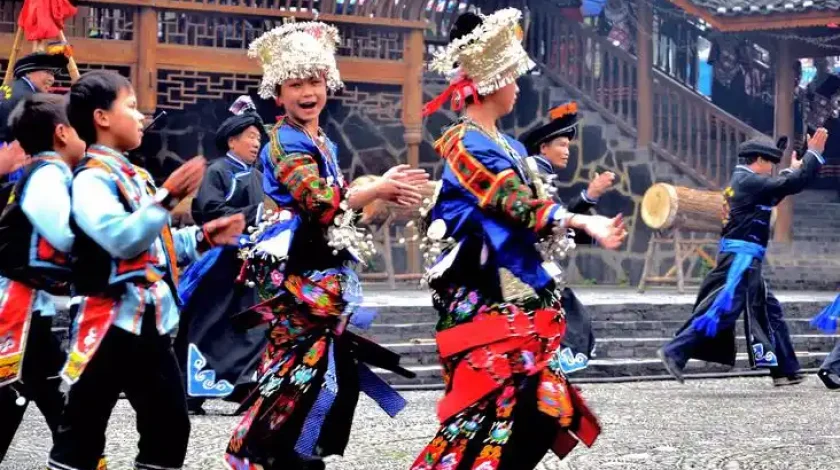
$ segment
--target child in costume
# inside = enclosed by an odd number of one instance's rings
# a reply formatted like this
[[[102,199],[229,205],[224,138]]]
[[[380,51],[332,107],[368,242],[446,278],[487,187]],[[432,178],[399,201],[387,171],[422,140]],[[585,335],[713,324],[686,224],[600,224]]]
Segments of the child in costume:
[[[10,118],[11,135],[32,158],[24,168],[21,178],[14,184],[8,204],[0,217],[0,417],[0,461],[2,461],[30,402],[34,402],[42,413],[52,433],[56,433],[65,399],[59,390],[58,373],[66,357],[51,330],[56,309],[49,294],[68,295],[70,275],[69,256],[74,240],[70,225],[70,183],[72,179],[72,168],[84,157],[85,145],[68,122],[65,97],[41,93],[24,98],[13,111]]]
[[[207,398],[223,398],[237,402],[253,388],[256,368],[267,341],[264,330],[256,328],[246,332],[236,331],[229,318],[259,302],[256,289],[236,281],[242,265],[235,246],[216,247],[185,271],[178,291],[183,305],[180,325],[175,343],[175,350],[185,375],[190,414],[205,414],[202,404]],[[192,203],[192,216],[196,223],[204,223],[223,216],[239,213],[244,214],[246,225],[255,226],[259,221],[264,195],[262,188],[262,174],[255,166],[261,146],[262,137],[265,133],[262,121],[249,96],[242,96],[230,108],[235,114],[221,123],[216,134],[216,147],[224,155],[210,164],[200,187]]]
[[[525,149],[514,139],[497,131],[496,122],[513,110],[518,90],[515,81],[534,66],[521,44],[520,11],[509,7],[487,16],[469,13],[460,16],[452,29],[450,45],[434,59],[433,68],[454,78],[446,92],[426,106],[425,113],[430,115],[452,95],[454,109],[466,108],[462,119],[446,130],[434,147],[446,162],[440,190],[431,212],[427,236],[442,253],[426,273],[440,317],[436,340],[444,371],[445,395],[438,406],[439,432],[411,466],[412,470],[453,469],[527,470],[535,468],[549,448],[562,458],[580,441],[591,447],[600,432],[598,421],[563,374],[559,353],[566,325],[560,298],[560,271],[555,261],[571,248],[566,230],[573,227],[587,232],[606,248],[617,248],[627,234],[620,218],[570,214],[537,184],[538,175],[527,166]]]
[[[794,385],[804,381],[780,304],[768,289],[761,271],[769,237],[772,208],[786,197],[800,192],[816,179],[824,162],[822,155],[827,137],[826,129],[818,129],[808,143],[808,150],[800,161],[794,154],[792,170],[781,172],[779,176],[771,176],[773,167],[781,161],[786,139],[775,143],[761,138],[744,141],[739,148],[739,161],[724,194],[727,208],[716,267],[707,275],[700,288],[691,319],[678,331],[677,336],[659,350],[658,354],[668,372],[682,383],[684,367],[691,358],[734,366],[737,352],[735,334],[737,320],[743,311],[749,363],[752,368],[770,368],[774,386]]]
[[[265,169],[264,190],[277,204],[280,210],[267,214],[251,237],[252,244],[243,249],[246,259],[245,281],[257,286],[262,304],[238,317],[244,326],[270,322],[269,343],[260,370],[259,388],[246,403],[251,405],[228,444],[225,460],[230,469],[288,470],[325,468],[322,457],[344,454],[360,390],[371,396],[392,417],[405,405],[404,400],[368,368],[367,364],[407,373],[398,367],[399,356],[346,330],[348,323],[363,329],[373,320],[373,313],[360,306],[362,300],[359,280],[352,267],[371,253],[371,244],[354,226],[357,210],[379,198],[407,205],[419,204],[421,197],[418,186],[427,183],[427,173],[400,165],[366,186],[349,188],[339,166],[337,148],[317,124],[326,102],[328,90],[335,91],[342,86],[334,55],[339,40],[337,28],[319,22],[289,23],[264,34],[250,45],[250,55],[259,59],[265,73],[259,90],[263,98],[273,98],[286,112],[270,132],[270,140],[260,154]]]
[[[179,167],[158,190],[147,171],[130,163],[124,154],[140,145],[143,134],[143,116],[138,110],[134,91],[127,79],[113,72],[97,71],[85,74],[71,87],[68,110],[69,121],[88,145],[86,157],[79,165],[72,183],[72,219],[74,236],[72,275],[74,294],[79,297],[73,324],[68,360],[60,374],[67,399],[47,466],[53,470],[93,470],[103,450],[108,419],[122,392],[137,414],[137,428],[140,436],[134,468],[142,470],[178,469],[183,465],[190,431],[183,382],[172,347],[170,333],[178,325],[178,305],[175,295],[179,277],[178,264],[187,264],[217,244],[235,243],[245,224],[241,215],[220,218],[200,226],[175,230],[170,227],[170,209],[199,185],[204,169],[204,159],[196,158]]]

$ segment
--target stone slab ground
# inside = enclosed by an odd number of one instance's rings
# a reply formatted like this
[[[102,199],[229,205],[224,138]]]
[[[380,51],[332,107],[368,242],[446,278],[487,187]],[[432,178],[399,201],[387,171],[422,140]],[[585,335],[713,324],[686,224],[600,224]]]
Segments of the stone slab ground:
[[[826,391],[813,375],[806,382],[797,387],[773,389],[768,378],[687,381],[686,385],[669,382],[650,382],[582,385],[583,393],[601,418],[605,431],[593,449],[577,449],[564,463],[548,456],[539,470],[840,470],[840,395]],[[408,470],[415,456],[436,431],[435,406],[439,392],[410,392],[405,394],[411,405],[398,419],[390,420],[367,399],[361,400],[347,456],[330,462],[328,470]],[[219,457],[238,418],[224,415],[231,411],[231,406],[221,403],[207,405],[213,414],[195,419],[186,470],[213,470],[222,468]],[[37,411],[31,409],[5,462],[0,465],[0,470],[42,470],[50,440],[48,431]],[[112,417],[108,437],[107,452],[114,470],[129,470],[136,444],[133,413],[125,400],[121,400]]]

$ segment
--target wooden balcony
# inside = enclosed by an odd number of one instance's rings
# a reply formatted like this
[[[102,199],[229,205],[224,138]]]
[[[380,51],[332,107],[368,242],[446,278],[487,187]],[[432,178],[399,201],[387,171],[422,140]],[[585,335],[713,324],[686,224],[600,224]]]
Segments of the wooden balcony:
[[[737,147],[739,143],[760,133],[751,127],[713,104],[709,100],[661,69],[652,66],[646,69],[652,84],[645,90],[639,81],[639,59],[585,25],[571,21],[551,12],[551,3],[539,1],[532,5],[530,25],[526,41],[529,52],[548,74],[628,134],[638,138],[658,156],[672,163],[703,186],[716,189],[724,186],[737,160]]]

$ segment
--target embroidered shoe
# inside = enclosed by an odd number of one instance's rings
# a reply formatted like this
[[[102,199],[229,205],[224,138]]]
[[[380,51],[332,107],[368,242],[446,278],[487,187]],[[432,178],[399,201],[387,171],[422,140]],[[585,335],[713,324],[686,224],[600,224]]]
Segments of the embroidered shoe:
[[[805,376],[797,373],[792,375],[780,377],[773,377],[773,385],[776,387],[796,385],[801,383],[805,381]]]
[[[829,390],[836,391],[840,391],[840,376],[833,372],[823,369],[819,369],[818,376],[820,379]]]
[[[665,353],[664,348],[660,348],[657,352],[657,356],[661,361],[667,372],[673,377],[680,383],[683,384],[684,380],[682,370],[672,358]]]

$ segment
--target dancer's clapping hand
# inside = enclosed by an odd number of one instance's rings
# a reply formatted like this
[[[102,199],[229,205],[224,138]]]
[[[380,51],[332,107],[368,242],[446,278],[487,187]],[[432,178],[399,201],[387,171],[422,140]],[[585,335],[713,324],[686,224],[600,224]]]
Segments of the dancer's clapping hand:
[[[585,231],[602,246],[608,249],[616,249],[622,244],[627,236],[627,232],[623,217],[620,213],[617,217],[609,218],[602,216],[576,215],[572,217],[569,223],[571,227]]]
[[[798,158],[798,153],[795,151],[793,151],[791,156],[791,160],[790,169],[794,170],[798,170],[802,167],[803,161],[802,159]]]
[[[808,137],[808,149],[816,152],[820,154],[821,156],[824,151],[826,143],[828,138],[828,133],[826,129],[821,127],[817,129],[813,135]]]
[[[405,164],[401,164],[393,167],[386,172],[383,177],[409,184],[417,187],[421,187],[429,181],[429,175],[425,170],[413,168],[409,165]]]
[[[197,190],[203,178],[206,164],[206,160],[202,157],[195,157],[183,164],[171,174],[163,184],[163,187],[177,200],[181,200],[188,196]]]
[[[402,206],[412,206],[419,205],[422,201],[423,197],[417,186],[393,179],[382,177],[375,183],[376,187],[376,192],[377,198],[396,203]]]
[[[240,213],[229,216],[219,218],[211,221],[203,225],[203,229],[207,235],[212,246],[223,245],[236,245],[238,242],[238,237],[244,232],[246,225],[244,215]]]
[[[15,171],[26,164],[27,158],[25,153],[18,142],[15,141],[10,144],[0,149],[0,176],[6,175]]]
[[[423,198],[421,190],[427,183],[429,179],[429,175],[425,170],[412,168],[410,165],[401,164],[391,168],[382,177],[378,182],[377,194],[379,198],[393,202],[403,206],[411,207],[420,204]]]

